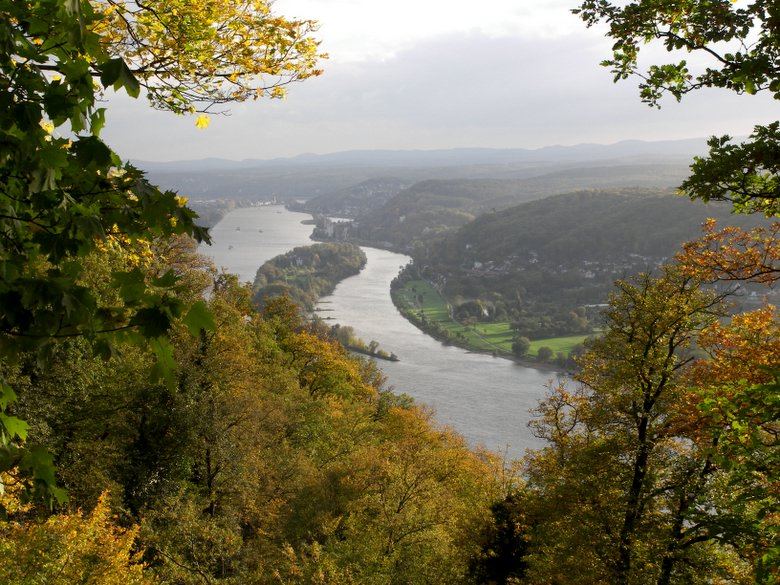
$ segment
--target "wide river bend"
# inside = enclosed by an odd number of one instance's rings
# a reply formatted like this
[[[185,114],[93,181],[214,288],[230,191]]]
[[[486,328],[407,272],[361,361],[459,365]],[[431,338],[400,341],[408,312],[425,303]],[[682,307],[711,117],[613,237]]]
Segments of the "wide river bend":
[[[409,260],[407,256],[379,249],[364,247],[368,262],[362,272],[341,282],[331,296],[322,299],[319,306],[321,316],[353,327],[358,335],[366,341],[377,340],[383,348],[399,355],[400,362],[378,361],[394,391],[406,393],[435,410],[437,420],[461,433],[473,446],[482,445],[493,450],[506,451],[511,458],[521,456],[525,448],[540,446],[527,427],[529,412],[545,393],[546,384],[555,378],[555,374],[521,366],[507,360],[444,345],[423,333],[401,316],[391,301],[389,287],[391,281]],[[311,216],[288,211],[279,205],[238,209],[229,213],[212,230],[213,246],[201,246],[201,252],[213,259],[217,266],[236,274],[244,281],[253,281],[256,269],[266,261],[297,246],[309,245],[312,226],[300,223]]]

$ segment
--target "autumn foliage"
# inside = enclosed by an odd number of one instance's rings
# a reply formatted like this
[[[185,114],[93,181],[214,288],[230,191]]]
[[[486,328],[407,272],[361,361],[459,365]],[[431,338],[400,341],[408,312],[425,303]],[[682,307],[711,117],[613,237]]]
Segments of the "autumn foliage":
[[[197,2],[186,0],[150,0],[146,1],[100,0],[93,3],[97,18],[93,27],[108,53],[123,59],[129,71],[145,89],[153,106],[178,112],[205,111],[240,101],[284,97],[286,85],[320,74],[317,62],[326,56],[318,51],[318,42],[311,36],[317,27],[315,21],[291,19],[273,13],[271,3],[266,0],[208,0]]]
[[[718,229],[715,220],[709,220],[703,227],[703,234],[701,238],[684,244],[677,256],[678,261],[688,273],[704,281],[742,281],[769,285],[775,283],[780,277],[780,222],[775,222],[768,226],[745,230],[735,227],[729,227]]]
[[[108,499],[104,493],[90,513],[86,514],[79,511],[68,514],[53,515],[44,521],[0,521],[0,553],[4,559],[0,566],[0,582],[10,585],[26,583],[45,583],[49,585],[69,585],[75,583],[92,583],[104,585],[147,585],[153,582],[144,571],[144,565],[135,546],[138,531],[137,527],[126,529],[118,527],[109,506]],[[4,503],[6,508],[14,508],[7,494]]]

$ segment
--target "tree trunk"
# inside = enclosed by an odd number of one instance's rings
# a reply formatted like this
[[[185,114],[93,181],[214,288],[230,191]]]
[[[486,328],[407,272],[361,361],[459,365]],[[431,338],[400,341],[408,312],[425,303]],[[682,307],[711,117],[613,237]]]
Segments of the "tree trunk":
[[[616,572],[616,585],[628,585],[632,561],[632,542],[639,514],[639,502],[643,484],[646,476],[650,447],[647,440],[648,417],[643,415],[638,424],[638,447],[633,469],[632,479],[628,495],[623,525],[620,532],[618,550],[619,555]]]

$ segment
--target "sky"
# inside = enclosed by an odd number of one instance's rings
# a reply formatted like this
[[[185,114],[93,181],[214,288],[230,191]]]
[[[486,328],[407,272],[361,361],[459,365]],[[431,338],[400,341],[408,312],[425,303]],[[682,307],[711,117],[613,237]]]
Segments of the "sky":
[[[654,140],[701,137],[712,134],[748,135],[753,125],[777,119],[777,103],[765,96],[735,96],[724,90],[704,90],[688,96],[680,104],[668,99],[660,111],[640,103],[635,79],[614,85],[609,71],[597,64],[609,55],[610,43],[599,29],[587,29],[570,11],[573,0],[480,0],[276,0],[273,10],[286,16],[317,19],[321,26],[317,35],[330,58],[323,63],[324,75],[292,86],[285,100],[264,100],[232,105],[228,115],[214,116],[207,130],[196,129],[193,118],[152,110],[143,99],[133,100],[121,94],[109,97],[108,123],[103,137],[126,159],[161,161],[215,157],[232,159],[288,157],[307,152],[323,153],[360,149],[434,149],[464,147],[535,148],[557,144],[610,143],[630,139]]]

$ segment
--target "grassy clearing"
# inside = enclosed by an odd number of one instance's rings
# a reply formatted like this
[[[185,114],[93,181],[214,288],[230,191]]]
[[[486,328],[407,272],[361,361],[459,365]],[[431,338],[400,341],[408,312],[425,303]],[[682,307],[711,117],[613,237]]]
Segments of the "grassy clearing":
[[[396,292],[396,298],[405,310],[419,317],[426,316],[429,321],[434,322],[457,338],[459,344],[478,351],[492,351],[511,354],[512,341],[514,334],[508,322],[490,323],[481,323],[470,326],[461,325],[452,319],[446,302],[436,289],[426,281],[415,280],[407,283],[403,288]],[[585,340],[587,336],[579,335],[532,341],[529,355],[534,357],[540,347],[546,346],[552,349],[554,354],[561,352],[568,355],[572,348]]]

